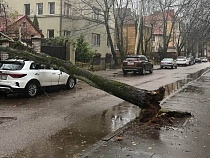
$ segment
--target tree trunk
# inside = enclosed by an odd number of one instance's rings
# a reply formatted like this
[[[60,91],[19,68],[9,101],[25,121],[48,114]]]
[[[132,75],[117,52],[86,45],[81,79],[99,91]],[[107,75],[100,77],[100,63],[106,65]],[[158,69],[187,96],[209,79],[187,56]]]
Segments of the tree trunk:
[[[40,63],[46,64],[46,63],[63,71],[95,87],[115,96],[120,98],[137,106],[141,108],[143,112],[142,115],[143,115],[141,119],[144,123],[154,118],[160,109],[159,101],[161,101],[162,100],[164,96],[165,88],[161,87],[157,90],[151,91],[146,90],[137,88],[124,83],[119,82],[112,80],[106,79],[97,75],[94,74],[87,70],[82,69],[77,67],[71,63],[57,58],[48,56],[44,54],[33,53],[5,48],[0,47],[0,52],[2,51],[8,53],[10,58],[22,58],[32,60]]]

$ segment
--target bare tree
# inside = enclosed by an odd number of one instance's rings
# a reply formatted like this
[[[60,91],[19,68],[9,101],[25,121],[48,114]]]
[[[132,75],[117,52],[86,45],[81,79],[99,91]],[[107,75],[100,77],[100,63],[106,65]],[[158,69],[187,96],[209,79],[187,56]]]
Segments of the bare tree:
[[[0,16],[1,16],[5,17],[3,18],[4,22],[0,25],[4,25],[3,28],[5,29],[5,33],[7,33],[8,19],[8,15],[7,10],[8,6],[6,2],[4,1],[0,1]]]
[[[105,27],[107,35],[108,42],[111,49],[111,52],[113,56],[114,61],[116,66],[119,65],[118,58],[117,60],[117,55],[115,49],[115,45],[113,37],[114,28],[114,24],[115,22],[113,18],[112,20],[114,8],[112,7],[115,5],[115,1],[111,0],[97,0],[93,1],[89,0],[80,0],[81,5],[76,4],[78,11],[79,9],[82,14],[80,16],[84,19],[88,21],[92,22],[103,27]],[[96,16],[101,18],[100,19],[96,18],[88,18],[90,17],[92,13]]]
[[[201,53],[202,57],[204,54],[204,44],[209,41],[210,21],[210,13],[209,9],[210,3],[208,0],[204,0],[200,1],[194,1],[194,3],[188,9],[188,14],[187,14],[185,19],[186,27],[186,31],[187,37],[186,42],[186,46],[185,46],[187,54],[191,54],[196,55],[196,51],[197,52]]]

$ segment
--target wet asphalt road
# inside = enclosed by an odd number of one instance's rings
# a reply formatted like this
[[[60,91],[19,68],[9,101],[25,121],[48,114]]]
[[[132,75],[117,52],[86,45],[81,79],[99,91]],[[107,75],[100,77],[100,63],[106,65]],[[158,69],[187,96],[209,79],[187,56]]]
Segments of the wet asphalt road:
[[[75,90],[69,91],[60,91],[41,95],[34,98],[27,99],[22,96],[11,96],[7,98],[0,96],[0,115],[1,119],[0,138],[0,157],[56,157],[60,158],[67,157],[71,157],[85,150],[90,146],[108,134],[116,130],[137,116],[139,111],[138,107],[125,102],[120,99],[110,95],[102,91],[89,86],[83,82],[79,82]],[[161,70],[155,70],[154,74],[142,76],[134,75],[123,76],[122,74],[114,72],[108,74],[97,72],[101,75],[104,75],[109,78],[124,82],[135,86],[144,89],[152,90],[164,85],[169,84],[168,88],[173,90],[175,90],[187,82],[192,80],[196,76],[196,72],[210,66],[210,63],[203,63],[198,65],[194,65],[189,67],[182,67],[172,70],[167,69]],[[168,96],[172,90],[168,90]],[[188,74],[194,74],[194,76]]]
[[[162,102],[162,108],[178,111],[188,112],[192,113],[192,117],[181,123],[176,123],[179,125],[173,126],[165,126],[160,129],[141,128],[140,126],[133,124],[128,124],[125,130],[119,130],[119,136],[123,138],[120,142],[114,137],[107,141],[100,142],[101,145],[91,151],[91,149],[88,150],[92,152],[88,152],[82,154],[81,157],[85,156],[89,158],[129,158],[210,158],[210,126],[209,122],[210,118],[210,71],[209,71],[197,80],[188,84],[183,87],[177,92],[172,95]]]

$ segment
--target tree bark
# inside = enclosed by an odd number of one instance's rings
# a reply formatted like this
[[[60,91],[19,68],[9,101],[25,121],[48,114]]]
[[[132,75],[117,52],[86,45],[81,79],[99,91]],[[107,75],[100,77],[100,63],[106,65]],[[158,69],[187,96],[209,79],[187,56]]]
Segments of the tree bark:
[[[8,53],[10,58],[22,58],[35,61],[40,63],[46,64],[50,64],[50,65],[59,69],[91,85],[92,86],[102,90],[110,94],[120,98],[137,106],[141,108],[142,110],[142,116],[141,121],[146,122],[150,120],[155,117],[158,112],[161,108],[159,104],[159,101],[163,100],[165,89],[164,87],[160,87],[159,89],[152,91],[137,88],[127,84],[112,80],[101,77],[87,70],[83,69],[77,67],[71,63],[57,58],[48,56],[45,54],[33,53],[6,48],[4,48],[0,47],[0,51],[6,52]]]

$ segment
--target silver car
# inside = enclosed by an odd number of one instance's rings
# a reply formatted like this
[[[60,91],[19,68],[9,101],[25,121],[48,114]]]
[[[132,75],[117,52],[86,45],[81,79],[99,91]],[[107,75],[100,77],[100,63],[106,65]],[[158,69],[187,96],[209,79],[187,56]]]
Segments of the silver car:
[[[190,65],[190,61],[187,57],[183,56],[178,56],[176,60],[177,65],[180,66],[189,66]]]
[[[175,60],[172,58],[163,58],[165,59],[161,60],[160,65],[161,70],[163,68],[169,68],[174,69],[172,68],[177,68],[177,65],[176,60]]]

